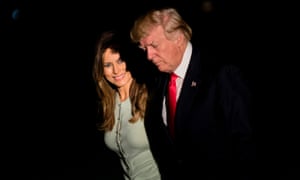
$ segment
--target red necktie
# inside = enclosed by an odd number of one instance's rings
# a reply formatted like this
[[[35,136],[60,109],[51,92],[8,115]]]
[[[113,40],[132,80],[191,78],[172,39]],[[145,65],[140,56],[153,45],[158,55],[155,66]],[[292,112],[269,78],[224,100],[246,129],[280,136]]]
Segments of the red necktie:
[[[169,111],[168,126],[171,134],[174,138],[174,120],[176,108],[176,83],[177,75],[175,73],[171,73],[171,77],[169,83],[168,96],[169,94]]]

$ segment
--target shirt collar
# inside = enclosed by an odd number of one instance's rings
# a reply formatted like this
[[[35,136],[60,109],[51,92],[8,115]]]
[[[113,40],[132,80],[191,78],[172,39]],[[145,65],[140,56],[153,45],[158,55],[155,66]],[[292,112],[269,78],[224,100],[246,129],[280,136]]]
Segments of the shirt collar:
[[[188,42],[187,46],[183,55],[183,57],[181,62],[177,68],[174,72],[176,75],[182,79],[184,79],[190,60],[192,52],[192,46],[191,42]]]

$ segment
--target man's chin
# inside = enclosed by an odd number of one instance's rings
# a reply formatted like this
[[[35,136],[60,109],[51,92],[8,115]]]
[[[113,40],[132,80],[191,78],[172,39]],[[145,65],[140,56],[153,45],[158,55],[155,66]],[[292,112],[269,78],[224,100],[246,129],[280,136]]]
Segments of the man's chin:
[[[166,72],[166,69],[162,66],[157,66],[158,70],[162,72]]]

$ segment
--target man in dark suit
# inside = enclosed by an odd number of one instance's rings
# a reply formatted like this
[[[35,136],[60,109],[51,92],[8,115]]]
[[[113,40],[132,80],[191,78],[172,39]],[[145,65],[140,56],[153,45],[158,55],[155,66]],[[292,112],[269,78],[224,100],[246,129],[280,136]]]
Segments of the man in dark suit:
[[[205,54],[191,44],[192,31],[189,25],[184,21],[176,10],[172,8],[166,8],[157,10],[151,10],[136,20],[131,30],[131,37],[133,41],[139,43],[140,47],[146,51],[147,57],[152,63],[156,65],[159,72],[155,78],[155,82],[149,90],[151,94],[148,103],[145,121],[145,125],[151,149],[160,169],[163,179],[222,179],[226,178],[235,179],[249,179],[254,176],[253,161],[255,157],[255,149],[251,124],[251,96],[247,87],[242,78],[240,70],[236,66],[224,65],[217,65],[206,60]],[[176,74],[176,101],[175,118],[171,120],[168,86],[171,74]]]

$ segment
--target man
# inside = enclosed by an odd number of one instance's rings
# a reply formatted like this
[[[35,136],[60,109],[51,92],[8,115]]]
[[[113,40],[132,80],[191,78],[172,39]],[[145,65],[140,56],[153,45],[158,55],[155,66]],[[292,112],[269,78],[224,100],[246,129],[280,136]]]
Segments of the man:
[[[141,48],[145,50],[148,59],[154,64],[160,72],[152,88],[145,119],[145,125],[151,149],[160,169],[163,179],[222,179],[227,178],[236,179],[251,178],[251,162],[255,157],[255,150],[253,140],[253,135],[250,123],[251,112],[250,93],[242,80],[240,70],[234,66],[224,66],[211,64],[202,52],[191,44],[192,30],[175,9],[169,8],[156,10],[152,10],[137,18],[131,30],[131,37],[134,42],[138,43]],[[171,110],[169,85],[174,73],[175,74],[176,102]],[[172,121],[172,111],[176,111]]]

